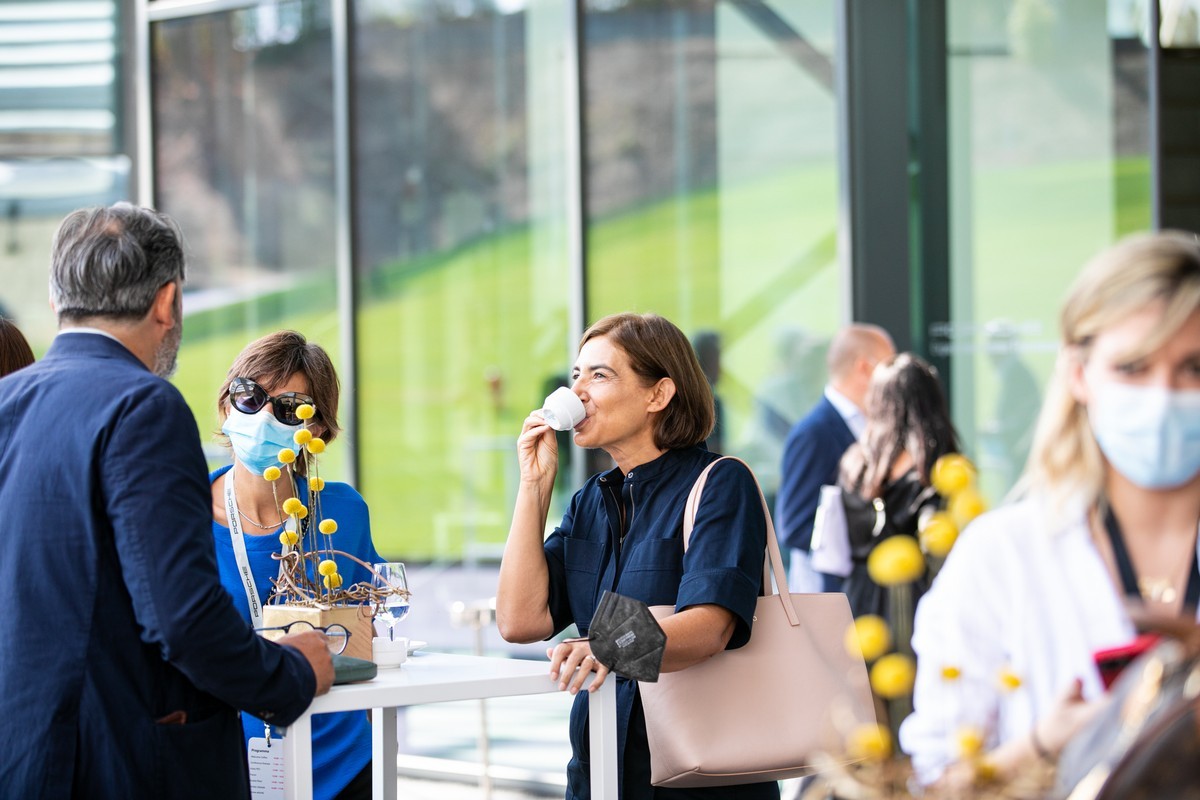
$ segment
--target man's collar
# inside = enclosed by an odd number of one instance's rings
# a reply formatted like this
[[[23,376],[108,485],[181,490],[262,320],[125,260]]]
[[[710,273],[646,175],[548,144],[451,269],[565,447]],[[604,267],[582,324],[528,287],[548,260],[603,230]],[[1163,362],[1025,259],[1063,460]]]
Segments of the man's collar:
[[[98,328],[90,327],[69,327],[58,330],[58,335],[79,333],[90,334],[94,334],[104,336],[125,346],[123,342],[110,332]]]
[[[835,409],[857,439],[864,432],[866,420],[863,410],[847,397],[831,385],[826,385],[824,392],[825,397]]]

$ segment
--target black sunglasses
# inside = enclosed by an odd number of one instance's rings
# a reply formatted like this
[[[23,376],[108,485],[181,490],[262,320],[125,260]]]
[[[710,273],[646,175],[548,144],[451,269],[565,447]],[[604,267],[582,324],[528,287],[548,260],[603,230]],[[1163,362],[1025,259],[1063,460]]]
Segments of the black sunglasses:
[[[273,413],[276,419],[287,426],[297,426],[303,422],[295,413],[301,405],[314,403],[313,399],[307,395],[295,392],[288,392],[272,397],[258,384],[250,378],[235,377],[230,384],[229,395],[232,406],[239,411],[246,414],[255,414],[262,410],[269,401],[272,405]]]

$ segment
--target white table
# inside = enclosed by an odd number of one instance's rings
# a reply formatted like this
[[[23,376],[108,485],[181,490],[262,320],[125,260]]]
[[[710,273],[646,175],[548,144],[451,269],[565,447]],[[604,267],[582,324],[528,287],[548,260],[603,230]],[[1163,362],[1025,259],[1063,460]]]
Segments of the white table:
[[[312,800],[311,714],[317,713],[372,709],[373,747],[373,793],[376,800],[395,800],[397,788],[397,708],[409,705],[557,692],[557,683],[549,680],[549,662],[417,652],[399,668],[380,668],[376,678],[367,682],[335,686],[327,695],[316,698],[307,711],[291,726],[283,740],[286,796],[298,800]],[[599,800],[617,800],[617,788],[615,675],[590,697],[591,794]]]

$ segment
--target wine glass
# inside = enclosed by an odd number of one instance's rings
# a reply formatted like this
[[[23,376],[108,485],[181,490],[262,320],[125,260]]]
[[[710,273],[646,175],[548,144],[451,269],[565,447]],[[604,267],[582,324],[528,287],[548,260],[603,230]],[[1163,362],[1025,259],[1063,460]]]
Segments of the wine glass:
[[[373,585],[376,589],[386,593],[381,600],[376,618],[387,626],[388,640],[394,640],[394,627],[408,615],[410,609],[405,565],[399,562],[374,563]],[[399,594],[394,590],[403,590],[406,594]]]

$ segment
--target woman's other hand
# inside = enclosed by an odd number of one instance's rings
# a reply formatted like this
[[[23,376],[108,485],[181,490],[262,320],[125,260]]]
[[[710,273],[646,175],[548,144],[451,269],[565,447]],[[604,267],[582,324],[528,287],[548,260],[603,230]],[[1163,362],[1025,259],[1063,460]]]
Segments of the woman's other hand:
[[[545,421],[539,412],[535,411],[526,418],[517,442],[517,449],[521,481],[538,485],[543,487],[552,485],[556,476],[558,467],[558,448],[555,432]]]
[[[1047,753],[1056,759],[1067,743],[1089,723],[1093,720],[1107,702],[1107,697],[1092,701],[1088,701],[1083,697],[1081,681],[1076,677],[1059,697],[1053,709],[1036,722],[1032,732],[1032,736],[1038,747],[1044,748]]]
[[[547,655],[550,660],[550,679],[558,681],[559,691],[568,691],[573,695],[583,688],[590,676],[595,675],[586,689],[590,692],[600,689],[610,671],[592,655],[589,643],[585,640],[567,640],[547,650]]]
[[[1047,762],[1056,761],[1067,743],[1097,715],[1107,702],[1107,697],[1091,701],[1083,698],[1081,681],[1075,678],[1059,697],[1053,708],[1039,719],[1027,736],[1020,737],[1007,742],[989,753],[988,760],[1000,775],[1014,775],[1040,759]],[[948,767],[936,784],[945,791],[966,793],[975,781],[975,767],[967,761],[961,761]]]

